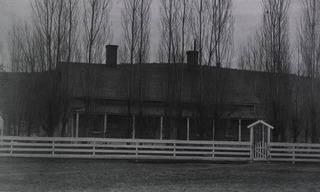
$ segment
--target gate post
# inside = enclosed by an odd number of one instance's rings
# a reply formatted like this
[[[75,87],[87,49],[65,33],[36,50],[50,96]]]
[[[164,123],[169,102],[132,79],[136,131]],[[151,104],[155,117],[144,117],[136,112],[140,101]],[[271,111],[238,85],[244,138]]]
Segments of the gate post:
[[[253,156],[254,150],[254,145],[253,138],[254,140],[253,135],[253,127],[251,127],[250,130],[250,136],[251,150],[251,163],[253,162],[254,154]]]
[[[267,161],[270,162],[270,129],[272,128],[268,127],[267,128]]]

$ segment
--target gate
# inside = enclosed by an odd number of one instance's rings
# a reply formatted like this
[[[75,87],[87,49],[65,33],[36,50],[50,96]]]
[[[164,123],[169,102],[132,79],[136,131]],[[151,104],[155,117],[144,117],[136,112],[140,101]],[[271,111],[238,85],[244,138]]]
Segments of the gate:
[[[269,149],[270,139],[270,130],[274,128],[270,125],[261,120],[258,121],[248,126],[249,129],[250,127],[250,139],[252,147],[251,156],[253,161],[263,161],[268,160]]]

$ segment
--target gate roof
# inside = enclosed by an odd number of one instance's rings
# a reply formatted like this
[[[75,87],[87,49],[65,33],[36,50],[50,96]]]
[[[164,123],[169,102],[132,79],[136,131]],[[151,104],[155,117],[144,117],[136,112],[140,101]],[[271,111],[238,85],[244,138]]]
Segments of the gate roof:
[[[259,120],[247,126],[247,128],[251,128],[259,124],[262,124],[268,127],[269,128],[273,129],[275,128],[262,120]]]

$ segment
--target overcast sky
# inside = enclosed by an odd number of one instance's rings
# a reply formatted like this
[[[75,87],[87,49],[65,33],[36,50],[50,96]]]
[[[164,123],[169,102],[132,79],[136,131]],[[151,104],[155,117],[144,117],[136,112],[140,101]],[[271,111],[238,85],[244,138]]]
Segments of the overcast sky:
[[[249,35],[255,32],[260,25],[262,14],[262,7],[261,0],[234,0],[235,31],[234,33],[235,45],[235,51],[243,43],[244,43]],[[0,63],[8,63],[9,59],[7,55],[7,35],[12,23],[29,19],[31,9],[30,2],[33,0],[0,0]],[[113,3],[112,18],[112,22],[114,37],[113,44],[118,44],[119,38],[119,34],[121,34],[120,11],[122,7],[122,0],[114,0]],[[154,2],[152,6],[152,18],[151,34],[153,35],[152,42],[151,51],[151,58],[155,58],[155,54],[157,47],[158,21],[157,17],[159,17],[159,7],[156,2],[160,0],[153,0]],[[292,42],[293,43],[296,32],[296,25],[298,17],[300,14],[300,0],[293,0],[290,9],[290,30]]]

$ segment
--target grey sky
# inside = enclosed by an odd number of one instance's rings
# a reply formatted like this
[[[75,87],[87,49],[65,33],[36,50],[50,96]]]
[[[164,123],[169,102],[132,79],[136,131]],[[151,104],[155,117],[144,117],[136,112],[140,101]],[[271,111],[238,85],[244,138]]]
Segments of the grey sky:
[[[235,28],[234,36],[235,50],[243,43],[247,40],[248,35],[253,34],[260,25],[262,12],[261,0],[234,0],[234,4]],[[0,0],[0,63],[8,63],[9,59],[7,55],[7,35],[12,23],[26,20],[29,18],[31,9],[30,2],[33,0]],[[156,51],[157,47],[158,25],[159,8],[157,4],[157,0],[153,0],[154,2],[152,6],[152,20],[151,33],[152,35],[151,58],[155,58]],[[120,21],[121,5],[122,0],[114,0],[113,3],[112,18],[112,22],[114,37],[112,43],[117,44],[119,40],[119,34],[121,34],[121,25]],[[293,0],[290,9],[290,30],[292,42],[296,34],[296,24],[298,17],[300,14],[300,0]]]

